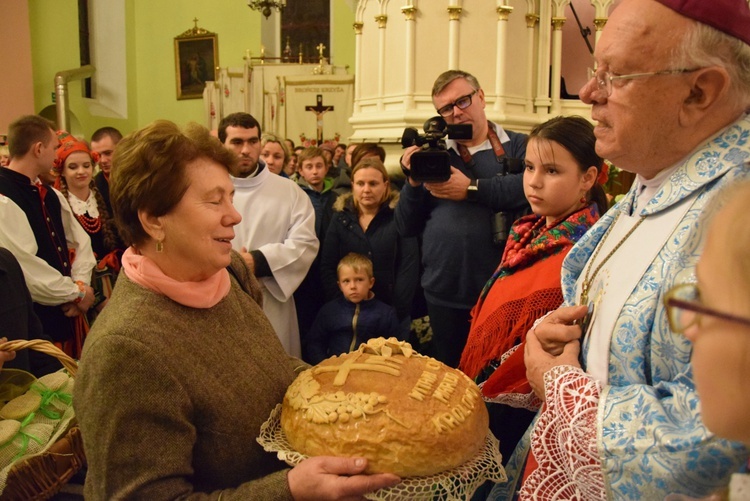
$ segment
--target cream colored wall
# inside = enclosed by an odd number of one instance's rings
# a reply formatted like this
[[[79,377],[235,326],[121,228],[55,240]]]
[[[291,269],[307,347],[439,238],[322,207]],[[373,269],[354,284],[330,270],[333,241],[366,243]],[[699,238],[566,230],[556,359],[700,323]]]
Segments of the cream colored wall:
[[[358,101],[355,105],[355,140],[381,141],[387,144],[397,143],[405,126],[421,126],[425,119],[436,114],[431,99],[431,91],[435,78],[444,71],[453,68],[463,69],[475,75],[482,85],[488,100],[488,117],[502,121],[506,114],[524,115],[527,90],[532,83],[526,72],[533,50],[528,50],[525,5],[514,9],[507,22],[509,49],[505,54],[508,70],[500,76],[505,87],[501,97],[508,102],[503,109],[493,110],[493,104],[498,98],[496,88],[498,65],[498,17],[496,3],[485,0],[464,0],[460,1],[461,11],[458,22],[449,21],[448,7],[458,5],[454,0],[408,1],[415,8],[414,21],[410,21],[402,10],[402,3],[360,0],[357,21],[362,22],[360,72],[357,76],[359,83]],[[414,27],[414,94],[408,94],[405,87],[408,61],[409,42],[407,34],[409,23]],[[456,34],[456,61],[451,61],[451,32]],[[527,116],[521,126],[528,128],[535,118]],[[375,18],[384,15],[388,17],[385,26]]]
[[[80,67],[78,29],[77,0],[28,0],[27,4],[29,9],[29,16],[31,61],[33,66],[33,109],[24,113],[38,113],[55,121],[55,105],[53,99],[55,88],[55,76],[58,72]],[[91,111],[98,104],[94,101],[83,98],[80,80],[68,83],[68,95],[71,113],[70,122],[70,132],[78,136],[89,137],[92,132],[98,128],[107,125],[116,126],[124,132],[128,132],[137,126],[136,119],[137,115],[134,100],[128,100],[125,114],[114,116],[110,113],[104,116]],[[120,56],[131,62],[133,36],[126,36],[126,46]],[[135,91],[135,76],[128,71],[126,86],[128,95]],[[126,2],[124,19],[112,20],[126,26],[132,17],[132,11]]]
[[[537,48],[536,43],[530,47],[528,43],[528,31],[524,7],[517,2],[513,2],[515,8],[508,18],[508,44],[509,50],[505,53],[508,63],[505,78],[506,97],[522,99],[525,95],[529,86],[533,85],[533,81],[528,80],[526,74],[527,61],[529,53],[535,53]],[[494,75],[490,75],[491,81],[495,80]],[[497,53],[493,50],[493,56]]]
[[[198,18],[198,26],[218,34],[219,66],[242,66],[245,49],[254,49],[260,46],[260,13],[250,10],[245,2],[234,0],[187,0],[173,1],[135,0],[134,22],[136,39],[136,55],[135,68],[138,83],[136,92],[139,125],[143,126],[157,119],[169,119],[181,125],[191,121],[203,122],[203,103],[201,99],[177,100],[176,93],[174,38],[194,26],[193,18]]]
[[[356,3],[350,0],[331,0],[331,55],[332,63],[338,66],[348,66],[348,74],[354,74],[355,55],[353,23],[355,19],[354,14],[354,7]]]
[[[34,113],[34,95],[31,44],[28,7],[27,2],[16,0],[0,0],[0,10],[3,20],[0,30],[0,66],[2,73],[0,80],[0,134],[6,134],[9,124],[19,116]]]

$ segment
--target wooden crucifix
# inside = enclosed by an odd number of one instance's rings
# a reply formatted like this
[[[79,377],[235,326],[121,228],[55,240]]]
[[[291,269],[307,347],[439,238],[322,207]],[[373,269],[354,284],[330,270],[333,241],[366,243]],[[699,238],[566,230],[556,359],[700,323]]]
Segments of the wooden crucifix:
[[[334,110],[334,106],[326,106],[322,105],[323,97],[320,93],[316,97],[316,106],[311,106],[309,105],[305,107],[305,111],[311,111],[315,113],[316,117],[317,140],[319,145],[323,143],[323,115],[327,112]]]

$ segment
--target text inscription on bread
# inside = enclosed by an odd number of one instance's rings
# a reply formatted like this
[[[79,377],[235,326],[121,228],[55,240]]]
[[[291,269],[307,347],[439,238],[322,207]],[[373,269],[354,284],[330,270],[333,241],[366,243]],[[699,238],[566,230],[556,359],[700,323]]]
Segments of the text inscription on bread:
[[[451,372],[449,372],[444,375],[444,377],[442,381],[434,393],[434,397],[448,406],[450,398],[454,391],[459,380],[458,375]]]
[[[421,374],[414,386],[408,395],[413,399],[422,402],[431,396],[445,405],[450,406],[452,397],[461,379],[460,374],[455,372],[446,372],[438,385],[434,388],[439,377],[438,373],[443,365],[435,360],[431,360],[425,365],[425,369]],[[474,385],[467,387],[458,404],[446,412],[438,413],[432,418],[432,422],[439,434],[457,428],[466,420],[473,411],[480,394]]]
[[[440,368],[440,363],[431,359],[426,365],[427,370],[423,371],[409,395],[411,397],[419,401],[423,401],[424,397],[428,396],[431,392],[435,382],[437,381],[438,377],[436,373]]]
[[[458,405],[454,407],[448,412],[441,413],[432,418],[432,422],[440,433],[458,428],[469,416],[473,412],[475,403],[479,397],[479,393],[475,388],[469,387],[466,390],[461,400]]]

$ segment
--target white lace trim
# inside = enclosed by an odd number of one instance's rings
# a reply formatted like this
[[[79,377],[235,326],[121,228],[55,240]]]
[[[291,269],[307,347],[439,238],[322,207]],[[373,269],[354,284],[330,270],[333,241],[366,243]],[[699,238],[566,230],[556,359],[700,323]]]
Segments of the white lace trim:
[[[493,398],[484,398],[485,402],[504,404],[516,408],[526,409],[532,411],[538,411],[543,403],[533,392],[528,394],[516,393],[501,394]]]
[[[602,386],[579,368],[571,366],[559,366],[551,369],[544,375],[546,404],[532,432],[531,447],[539,466],[525,481],[520,493],[522,500],[606,500],[606,495],[600,459],[597,453],[597,410]]]
[[[88,199],[85,201],[81,200],[72,193],[68,192],[68,201],[75,215],[84,215],[88,213],[88,216],[95,218],[99,217],[98,207],[94,193],[90,190]]]
[[[509,393],[501,394],[491,398],[487,397],[483,397],[485,402],[504,404],[516,408],[521,408],[533,411],[538,411],[543,403],[533,392],[527,394],[519,393]],[[501,356],[500,365],[502,365],[512,354],[523,346],[523,343],[512,347]],[[486,380],[478,385],[481,390]]]
[[[513,346],[502,355],[500,361],[500,365],[501,365],[514,353],[524,344],[518,344],[514,346]]]
[[[490,402],[494,404],[503,404],[520,409],[526,409],[532,411],[538,411],[543,403],[536,395],[533,391],[529,393],[502,393],[494,397],[484,397],[484,402]],[[508,358],[510,356],[523,346],[523,344],[517,344],[509,350],[504,353],[500,358],[500,365],[503,365]],[[480,391],[487,381],[482,381],[479,385]]]

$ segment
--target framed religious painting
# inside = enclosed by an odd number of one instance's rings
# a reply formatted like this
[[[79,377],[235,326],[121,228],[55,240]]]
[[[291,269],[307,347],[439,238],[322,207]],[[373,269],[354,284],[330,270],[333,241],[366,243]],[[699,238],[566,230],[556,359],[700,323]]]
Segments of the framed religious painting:
[[[201,99],[207,81],[214,81],[218,64],[218,35],[197,26],[197,19],[194,19],[195,26],[174,38],[177,99]]]

